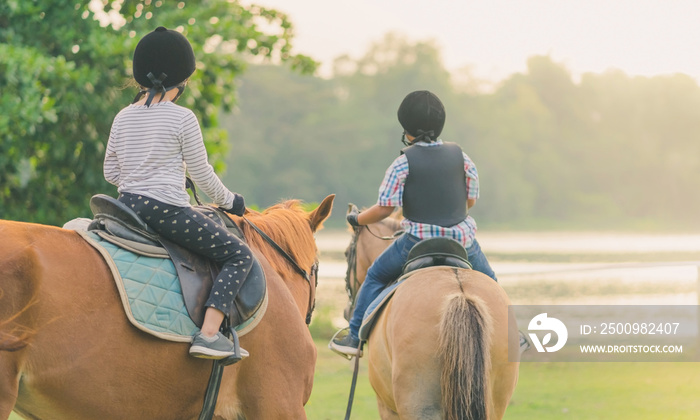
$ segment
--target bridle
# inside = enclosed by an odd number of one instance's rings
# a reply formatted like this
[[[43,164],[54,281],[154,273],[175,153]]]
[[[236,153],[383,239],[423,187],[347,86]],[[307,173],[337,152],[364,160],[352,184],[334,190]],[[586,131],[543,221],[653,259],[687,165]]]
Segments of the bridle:
[[[360,285],[357,276],[357,243],[362,226],[353,228],[353,235],[350,244],[346,250],[345,255],[347,263],[347,267],[345,279],[345,285],[346,291],[350,305],[350,310],[354,309],[359,288]],[[348,317],[352,314],[348,313]]]
[[[376,234],[366,225],[362,225],[357,227],[353,227],[353,235],[350,244],[346,250],[345,254],[347,263],[347,267],[345,279],[346,289],[350,305],[351,303],[350,310],[354,309],[360,285],[357,275],[357,243],[362,230],[364,229],[377,239],[391,241],[404,233],[400,229],[390,236],[380,236]]]
[[[317,259],[308,272],[299,266],[299,264],[283,249],[272,239],[265,233],[248,219],[243,216],[243,220],[247,223],[269,244],[289,262],[292,266],[306,281],[309,285],[309,299],[305,321],[308,326],[310,324],[313,311],[315,307],[315,291],[318,284],[318,271],[319,263]],[[311,277],[314,277],[314,283],[311,282]]]

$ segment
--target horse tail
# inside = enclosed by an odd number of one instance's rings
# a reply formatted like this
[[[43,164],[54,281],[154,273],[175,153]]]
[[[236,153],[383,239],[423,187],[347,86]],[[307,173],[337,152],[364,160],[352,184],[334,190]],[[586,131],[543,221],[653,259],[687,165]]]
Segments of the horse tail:
[[[443,416],[444,420],[488,420],[491,403],[490,383],[491,359],[490,355],[491,319],[483,301],[475,297],[468,297],[463,292],[449,296],[447,305],[441,321],[438,354],[442,366],[441,381]]]

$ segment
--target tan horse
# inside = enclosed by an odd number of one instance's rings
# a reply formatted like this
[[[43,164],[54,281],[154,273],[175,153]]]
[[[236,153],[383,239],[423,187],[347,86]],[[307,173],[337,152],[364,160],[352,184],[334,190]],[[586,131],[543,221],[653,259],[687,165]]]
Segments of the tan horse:
[[[476,271],[446,267],[432,267],[418,270],[400,286],[379,317],[372,331],[365,354],[368,358],[370,382],[376,392],[381,419],[443,419],[447,420],[468,419],[502,419],[517,382],[519,362],[508,361],[508,345],[518,346],[518,332],[514,322],[509,325],[508,306],[510,302],[502,288],[489,277]],[[396,219],[385,220],[356,230],[354,235],[356,262],[349,261],[348,278],[363,282],[369,265],[391,242],[377,237],[389,237],[400,228]],[[348,256],[353,254],[350,244]]]
[[[196,419],[200,412],[212,362],[188,356],[189,344],[161,340],[135,329],[127,320],[109,269],[100,255],[75,232],[47,226],[0,220],[0,401],[0,419],[7,419],[12,409],[29,419],[106,419]],[[306,419],[304,406],[311,394],[316,353],[314,344],[304,320],[310,300],[315,293],[315,278],[309,284],[291,265],[246,224],[238,221],[266,274],[269,299],[267,312],[258,326],[241,338],[241,345],[252,354],[249,358],[225,368],[215,414],[215,419]],[[308,271],[318,258],[313,234],[330,214],[334,196],[329,196],[311,213],[304,212],[296,201],[282,203],[259,213],[245,215],[288,252],[301,267]]]

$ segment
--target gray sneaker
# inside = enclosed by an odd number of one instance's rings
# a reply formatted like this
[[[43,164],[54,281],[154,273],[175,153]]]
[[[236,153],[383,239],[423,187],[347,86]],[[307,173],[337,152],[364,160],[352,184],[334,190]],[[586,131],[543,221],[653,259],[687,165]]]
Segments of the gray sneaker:
[[[348,358],[355,356],[362,356],[362,353],[359,348],[360,346],[360,342],[359,338],[355,337],[348,333],[348,334],[341,338],[337,338],[339,331],[333,338],[329,344],[329,348],[334,351]]]
[[[219,331],[212,342],[204,337],[200,330],[193,338],[192,344],[188,353],[194,357],[208,359],[213,359],[217,360],[226,358],[235,355],[235,346],[233,342],[226,337]],[[242,348],[240,348],[240,355],[242,359],[249,356],[248,352]]]

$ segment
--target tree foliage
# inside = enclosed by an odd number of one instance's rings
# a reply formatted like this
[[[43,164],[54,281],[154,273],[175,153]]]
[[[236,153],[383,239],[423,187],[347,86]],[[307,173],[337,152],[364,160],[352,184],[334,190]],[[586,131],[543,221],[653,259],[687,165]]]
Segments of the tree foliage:
[[[483,83],[473,79],[456,81],[443,65],[438,47],[431,42],[410,43],[398,35],[389,35],[370,47],[362,58],[338,57],[333,77],[326,79],[309,75],[314,63],[307,57],[290,55],[291,25],[283,14],[226,0],[172,3],[128,0],[109,4],[104,11],[93,11],[85,0],[72,8],[59,7],[49,0],[26,1],[10,0],[0,5],[0,218],[57,223],[87,213],[87,201],[94,192],[114,192],[102,179],[102,158],[112,118],[136,93],[122,87],[130,77],[130,57],[138,38],[159,25],[182,30],[193,43],[199,66],[182,101],[196,112],[201,121],[210,155],[229,188],[245,195],[248,203],[265,206],[291,196],[313,202],[325,194],[337,193],[337,203],[352,202],[364,207],[373,204],[385,170],[402,148],[396,110],[404,95],[415,89],[430,89],[446,104],[447,120],[442,139],[459,143],[479,167],[481,195],[473,213],[481,226],[524,227],[584,227],[591,228],[697,226],[700,199],[693,190],[700,182],[700,88],[695,80],[682,74],[635,78],[616,70],[574,78],[565,66],[544,55],[529,58],[525,72],[514,74],[489,92],[479,90]],[[269,57],[288,62],[288,66],[258,65],[240,77],[249,57]],[[105,15],[117,17],[111,26],[94,19]],[[333,224],[343,224],[343,211],[335,211]],[[270,20],[278,32],[260,29]]]
[[[142,36],[159,26],[182,31],[193,45],[197,59],[197,68],[181,101],[195,112],[200,120],[210,156],[217,169],[222,169],[226,134],[219,126],[220,110],[230,110],[236,102],[236,78],[241,74],[249,57],[257,57],[285,61],[298,71],[313,71],[315,64],[309,57],[290,54],[293,28],[285,14],[255,6],[243,6],[238,1],[214,0],[169,2],[148,0],[103,1],[103,7],[86,0],[66,4],[50,0],[7,0],[0,3],[0,218],[59,224],[72,217],[87,215],[89,196],[99,192],[115,193],[102,177],[104,150],[113,116],[131,100],[137,91],[125,88],[131,77],[131,58],[135,45]]]

